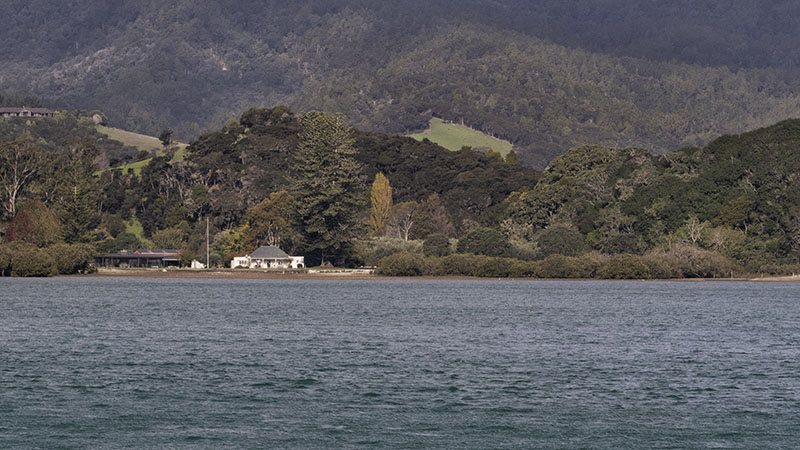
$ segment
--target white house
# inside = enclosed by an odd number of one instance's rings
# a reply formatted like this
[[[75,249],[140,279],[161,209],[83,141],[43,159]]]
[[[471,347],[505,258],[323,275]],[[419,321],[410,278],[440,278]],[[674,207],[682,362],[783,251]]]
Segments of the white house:
[[[303,256],[290,256],[276,246],[263,246],[247,256],[234,258],[231,262],[231,268],[237,268],[241,267],[250,268],[281,268],[286,269],[290,268],[295,269],[305,267]]]

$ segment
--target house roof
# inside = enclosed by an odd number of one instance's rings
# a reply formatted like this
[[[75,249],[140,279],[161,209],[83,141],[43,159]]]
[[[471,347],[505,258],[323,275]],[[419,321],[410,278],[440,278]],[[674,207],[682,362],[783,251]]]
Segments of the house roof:
[[[0,107],[0,113],[18,113],[22,111],[29,111],[32,113],[45,113],[49,114],[54,112],[52,110],[45,108],[37,108],[15,107]]]
[[[137,253],[144,254],[155,254],[162,255],[160,254],[173,255],[177,255],[179,252],[179,250],[169,249],[139,249],[135,252]]]
[[[252,259],[290,259],[290,256],[283,251],[279,248],[275,246],[262,246],[251,254],[250,257]]]
[[[134,252],[121,251],[121,252],[102,255],[99,257],[108,258],[125,258],[129,259],[142,258],[160,258],[166,260],[176,260],[179,250],[147,249],[140,249]]]

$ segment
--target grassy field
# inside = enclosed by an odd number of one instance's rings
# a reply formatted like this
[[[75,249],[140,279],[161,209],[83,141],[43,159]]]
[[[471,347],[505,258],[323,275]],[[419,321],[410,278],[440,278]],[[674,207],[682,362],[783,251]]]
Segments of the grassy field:
[[[178,148],[174,154],[171,160],[172,163],[176,162],[180,162],[184,160],[186,156],[186,150],[188,146],[189,145],[183,144],[179,144]]]
[[[159,139],[151,136],[144,135],[102,125],[98,125],[97,128],[98,132],[106,135],[111,139],[121,142],[126,145],[134,147],[140,150],[151,151],[161,149],[162,145]]]
[[[504,157],[511,151],[513,147],[511,143],[500,139],[495,138],[465,126],[449,123],[445,123],[442,119],[436,118],[432,118],[428,129],[421,133],[409,135],[410,137],[419,140],[426,138],[450,150],[455,151],[459,150],[464,146],[469,146],[476,149],[482,148],[486,149],[488,148],[500,153]]]
[[[123,173],[127,173],[128,169],[132,169],[134,174],[138,176],[140,175],[143,168],[149,164],[152,158],[147,158],[147,159],[120,166],[115,168],[121,169]]]
[[[125,231],[134,235],[141,240],[145,240],[144,235],[143,227],[139,220],[135,216],[129,220],[125,221],[126,229]]]
[[[128,169],[132,169],[135,175],[139,175],[144,167],[149,164],[152,158],[148,158],[146,159],[117,167],[115,168],[121,169],[125,173]],[[186,156],[186,148],[189,147],[185,144],[180,144],[178,148],[175,152],[170,162],[172,163],[179,162],[184,160]],[[97,172],[99,173],[103,171]]]

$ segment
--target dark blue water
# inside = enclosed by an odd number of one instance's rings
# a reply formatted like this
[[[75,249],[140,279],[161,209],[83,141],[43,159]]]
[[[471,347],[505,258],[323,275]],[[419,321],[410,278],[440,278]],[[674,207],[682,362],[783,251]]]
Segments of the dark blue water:
[[[690,448],[790,449],[800,447],[800,284],[584,282],[199,280],[61,278],[45,280],[0,279],[0,448],[352,448],[485,449],[490,448],[597,449]]]

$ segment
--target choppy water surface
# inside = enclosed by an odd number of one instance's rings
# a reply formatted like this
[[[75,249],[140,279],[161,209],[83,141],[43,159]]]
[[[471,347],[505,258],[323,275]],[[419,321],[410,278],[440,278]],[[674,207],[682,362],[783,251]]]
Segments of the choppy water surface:
[[[0,448],[459,448],[601,448],[797,448],[800,442],[800,296],[799,284],[428,281],[168,280],[154,279],[63,278],[46,280],[0,280]]]

